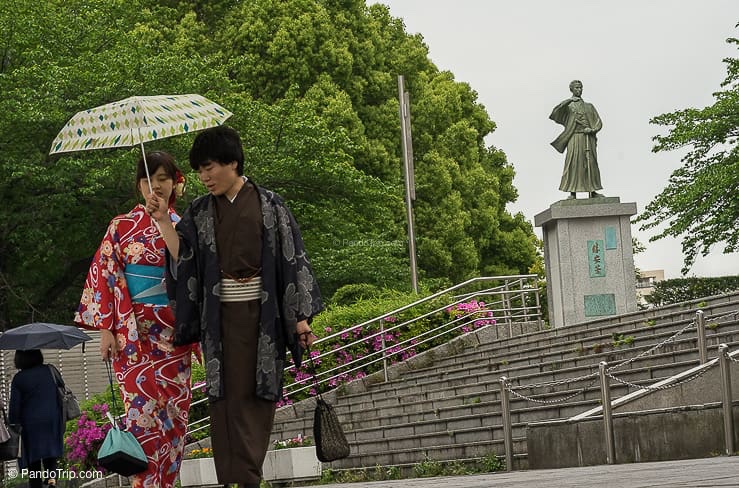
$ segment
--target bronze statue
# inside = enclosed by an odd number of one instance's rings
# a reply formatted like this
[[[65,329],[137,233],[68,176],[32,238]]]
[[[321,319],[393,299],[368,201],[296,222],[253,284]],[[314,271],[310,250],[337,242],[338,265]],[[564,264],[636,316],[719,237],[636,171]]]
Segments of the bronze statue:
[[[597,140],[597,133],[602,127],[602,122],[594,106],[582,100],[582,81],[575,80],[570,83],[569,87],[573,96],[559,103],[553,110],[549,118],[559,124],[564,125],[564,131],[550,144],[560,153],[566,152],[564,168],[559,190],[571,192],[568,199],[576,199],[576,192],[588,192],[590,197],[603,197],[595,191],[602,188],[596,148]]]

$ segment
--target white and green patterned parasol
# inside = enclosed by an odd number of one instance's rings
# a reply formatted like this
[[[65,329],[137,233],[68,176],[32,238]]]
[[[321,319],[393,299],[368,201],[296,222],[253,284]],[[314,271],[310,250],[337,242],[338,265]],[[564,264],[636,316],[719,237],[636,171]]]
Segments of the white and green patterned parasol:
[[[135,146],[146,142],[197,131],[221,124],[233,114],[219,105],[199,95],[193,94],[179,95],[136,96],[79,112],[69,120],[52,143],[50,154],[97,149]]]

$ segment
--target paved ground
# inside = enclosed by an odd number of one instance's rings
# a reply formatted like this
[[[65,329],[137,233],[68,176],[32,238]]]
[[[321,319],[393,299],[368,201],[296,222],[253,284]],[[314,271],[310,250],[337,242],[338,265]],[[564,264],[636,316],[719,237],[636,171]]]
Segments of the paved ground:
[[[493,473],[493,474],[370,482],[323,485],[315,485],[315,488],[490,488],[670,488],[710,488],[739,487],[739,456],[689,460],[570,468]]]

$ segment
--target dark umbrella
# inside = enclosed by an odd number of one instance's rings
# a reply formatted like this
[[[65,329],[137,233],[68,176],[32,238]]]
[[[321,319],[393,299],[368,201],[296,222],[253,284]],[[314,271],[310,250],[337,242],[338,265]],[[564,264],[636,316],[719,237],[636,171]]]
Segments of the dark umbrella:
[[[8,330],[0,335],[0,349],[5,350],[59,349],[69,349],[76,345],[92,339],[91,337],[78,328],[74,326],[46,323],[31,323]]]

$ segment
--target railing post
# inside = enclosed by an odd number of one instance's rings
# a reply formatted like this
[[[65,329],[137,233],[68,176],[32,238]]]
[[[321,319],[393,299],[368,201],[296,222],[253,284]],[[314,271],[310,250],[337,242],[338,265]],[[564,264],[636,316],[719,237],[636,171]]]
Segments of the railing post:
[[[503,298],[504,308],[506,311],[507,322],[509,331],[509,337],[513,337],[512,330],[512,310],[511,301],[509,293],[509,282],[507,278],[504,283],[504,293]]]
[[[534,284],[535,289],[536,303],[537,318],[538,326],[538,330],[541,331],[543,323],[542,312],[541,307],[538,282],[536,280]]]
[[[512,429],[510,407],[510,402],[508,390],[508,380],[506,376],[502,376],[500,379],[501,399],[501,405],[502,419],[504,434],[505,458],[507,471],[513,471],[513,446]]]
[[[599,363],[599,371],[601,386],[601,395],[606,446],[607,464],[615,464],[615,446],[614,431],[611,402],[609,378],[606,372],[607,364],[604,360]]]
[[[699,354],[700,360],[700,364],[705,364],[707,361],[707,352],[705,332],[705,318],[704,313],[701,309],[696,312],[696,323],[698,343]]]
[[[388,383],[387,355],[384,328],[384,320],[380,320],[381,343],[382,347],[383,366],[384,376],[384,381]]]
[[[724,428],[725,443],[726,455],[731,456],[734,452],[734,432],[733,405],[730,369],[731,366],[728,354],[728,346],[725,344],[721,344],[718,349],[719,355],[719,360],[721,376],[723,406]]]

